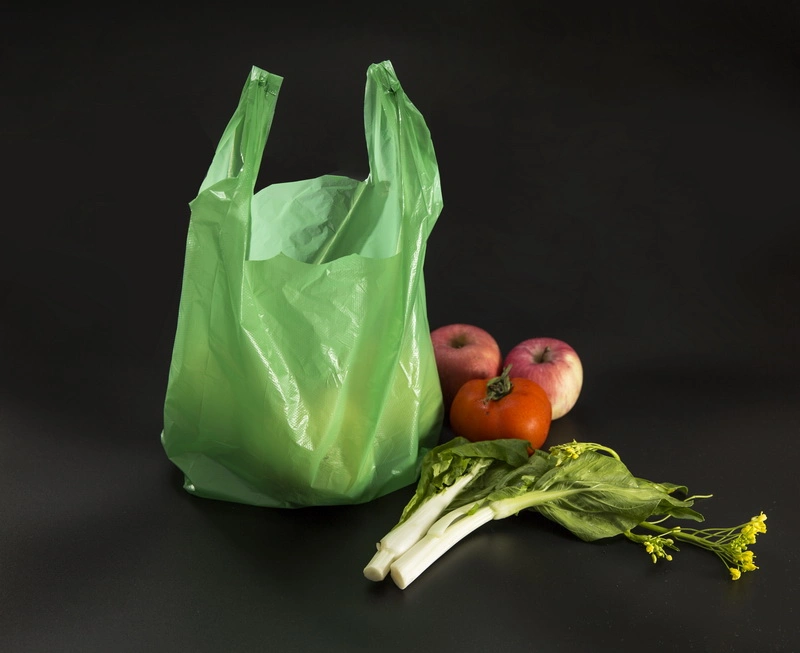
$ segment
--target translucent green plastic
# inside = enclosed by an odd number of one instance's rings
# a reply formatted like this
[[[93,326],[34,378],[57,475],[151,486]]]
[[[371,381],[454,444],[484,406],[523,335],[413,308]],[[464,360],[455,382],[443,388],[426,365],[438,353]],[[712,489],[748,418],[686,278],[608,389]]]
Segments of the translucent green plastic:
[[[268,186],[254,194],[261,159],[273,118],[282,78],[254,66],[197,196],[192,202],[178,321],[164,409],[163,446],[170,460],[184,473],[186,490],[198,496],[256,505],[288,508],[365,502],[415,482],[422,456],[438,441],[443,415],[442,397],[430,338],[423,275],[426,241],[442,209],[439,173],[430,134],[423,118],[405,94],[389,61],[368,68],[364,112],[370,175],[363,181],[334,175]]]

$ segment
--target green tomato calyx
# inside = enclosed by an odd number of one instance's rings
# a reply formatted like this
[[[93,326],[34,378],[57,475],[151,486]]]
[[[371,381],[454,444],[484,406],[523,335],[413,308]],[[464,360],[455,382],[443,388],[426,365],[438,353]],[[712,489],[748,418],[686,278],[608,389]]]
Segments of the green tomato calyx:
[[[499,376],[492,378],[487,381],[486,394],[483,401],[486,405],[491,401],[498,401],[513,391],[513,385],[509,376],[511,365],[507,365]]]

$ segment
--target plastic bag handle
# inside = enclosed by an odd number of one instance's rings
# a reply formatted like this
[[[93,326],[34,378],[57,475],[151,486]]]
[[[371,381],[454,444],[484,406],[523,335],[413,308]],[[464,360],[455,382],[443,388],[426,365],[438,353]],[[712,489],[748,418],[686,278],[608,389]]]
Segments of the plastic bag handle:
[[[278,94],[284,78],[253,66],[242,92],[239,103],[220,140],[205,178],[200,188],[200,192],[226,179],[236,179],[242,190],[252,194],[257,178],[263,153],[274,116]]]
[[[404,92],[391,63],[387,60],[370,66],[367,72],[367,83],[364,107],[365,129],[370,167],[370,181],[377,182],[402,183],[402,198],[407,216],[427,220],[427,230],[429,234],[443,206],[439,172],[431,136],[423,117]]]

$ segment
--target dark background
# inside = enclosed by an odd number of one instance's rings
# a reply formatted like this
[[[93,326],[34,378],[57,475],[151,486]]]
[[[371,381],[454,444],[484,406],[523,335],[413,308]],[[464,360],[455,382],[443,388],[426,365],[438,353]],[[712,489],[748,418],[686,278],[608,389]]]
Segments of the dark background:
[[[0,221],[0,648],[11,653],[47,651],[492,651],[795,651],[799,649],[797,503],[800,276],[797,175],[800,164],[800,8],[791,2],[537,3],[335,3],[274,9],[268,2],[84,10],[78,7],[5,9],[0,74],[3,180]],[[684,547],[672,563],[655,565],[624,540],[586,544],[531,514],[487,525],[452,551],[405,591],[362,578],[375,543],[394,523],[413,488],[358,506],[280,511],[189,497],[160,446],[161,414],[176,319],[189,209],[252,64],[285,77],[258,185],[336,172],[363,178],[367,171],[362,122],[364,77],[368,65],[388,58],[433,134],[446,205],[429,241],[425,270],[430,324],[474,323],[492,332],[504,350],[529,337],[545,335],[569,341],[582,356],[586,377],[580,401],[569,415],[554,423],[549,441],[593,440],[615,447],[638,476],[683,483],[696,493],[715,493],[701,508],[710,525],[735,525],[764,509],[770,530],[754,548],[760,569],[734,583],[714,556]]]

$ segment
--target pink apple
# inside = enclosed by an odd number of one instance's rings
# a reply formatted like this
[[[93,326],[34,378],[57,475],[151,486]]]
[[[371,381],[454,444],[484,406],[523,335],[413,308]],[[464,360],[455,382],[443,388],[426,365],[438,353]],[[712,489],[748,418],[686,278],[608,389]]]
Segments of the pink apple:
[[[437,328],[430,333],[442,390],[445,409],[447,415],[454,396],[463,384],[470,380],[478,378],[492,378],[499,375],[501,371],[502,354],[498,344],[488,332],[476,326],[465,324],[453,324]]]
[[[527,378],[539,384],[545,391],[552,404],[552,419],[557,419],[568,413],[577,401],[583,384],[583,368],[577,353],[572,347],[563,341],[552,338],[540,337],[523,341],[509,351],[503,363],[503,368],[511,364],[510,376]]]

